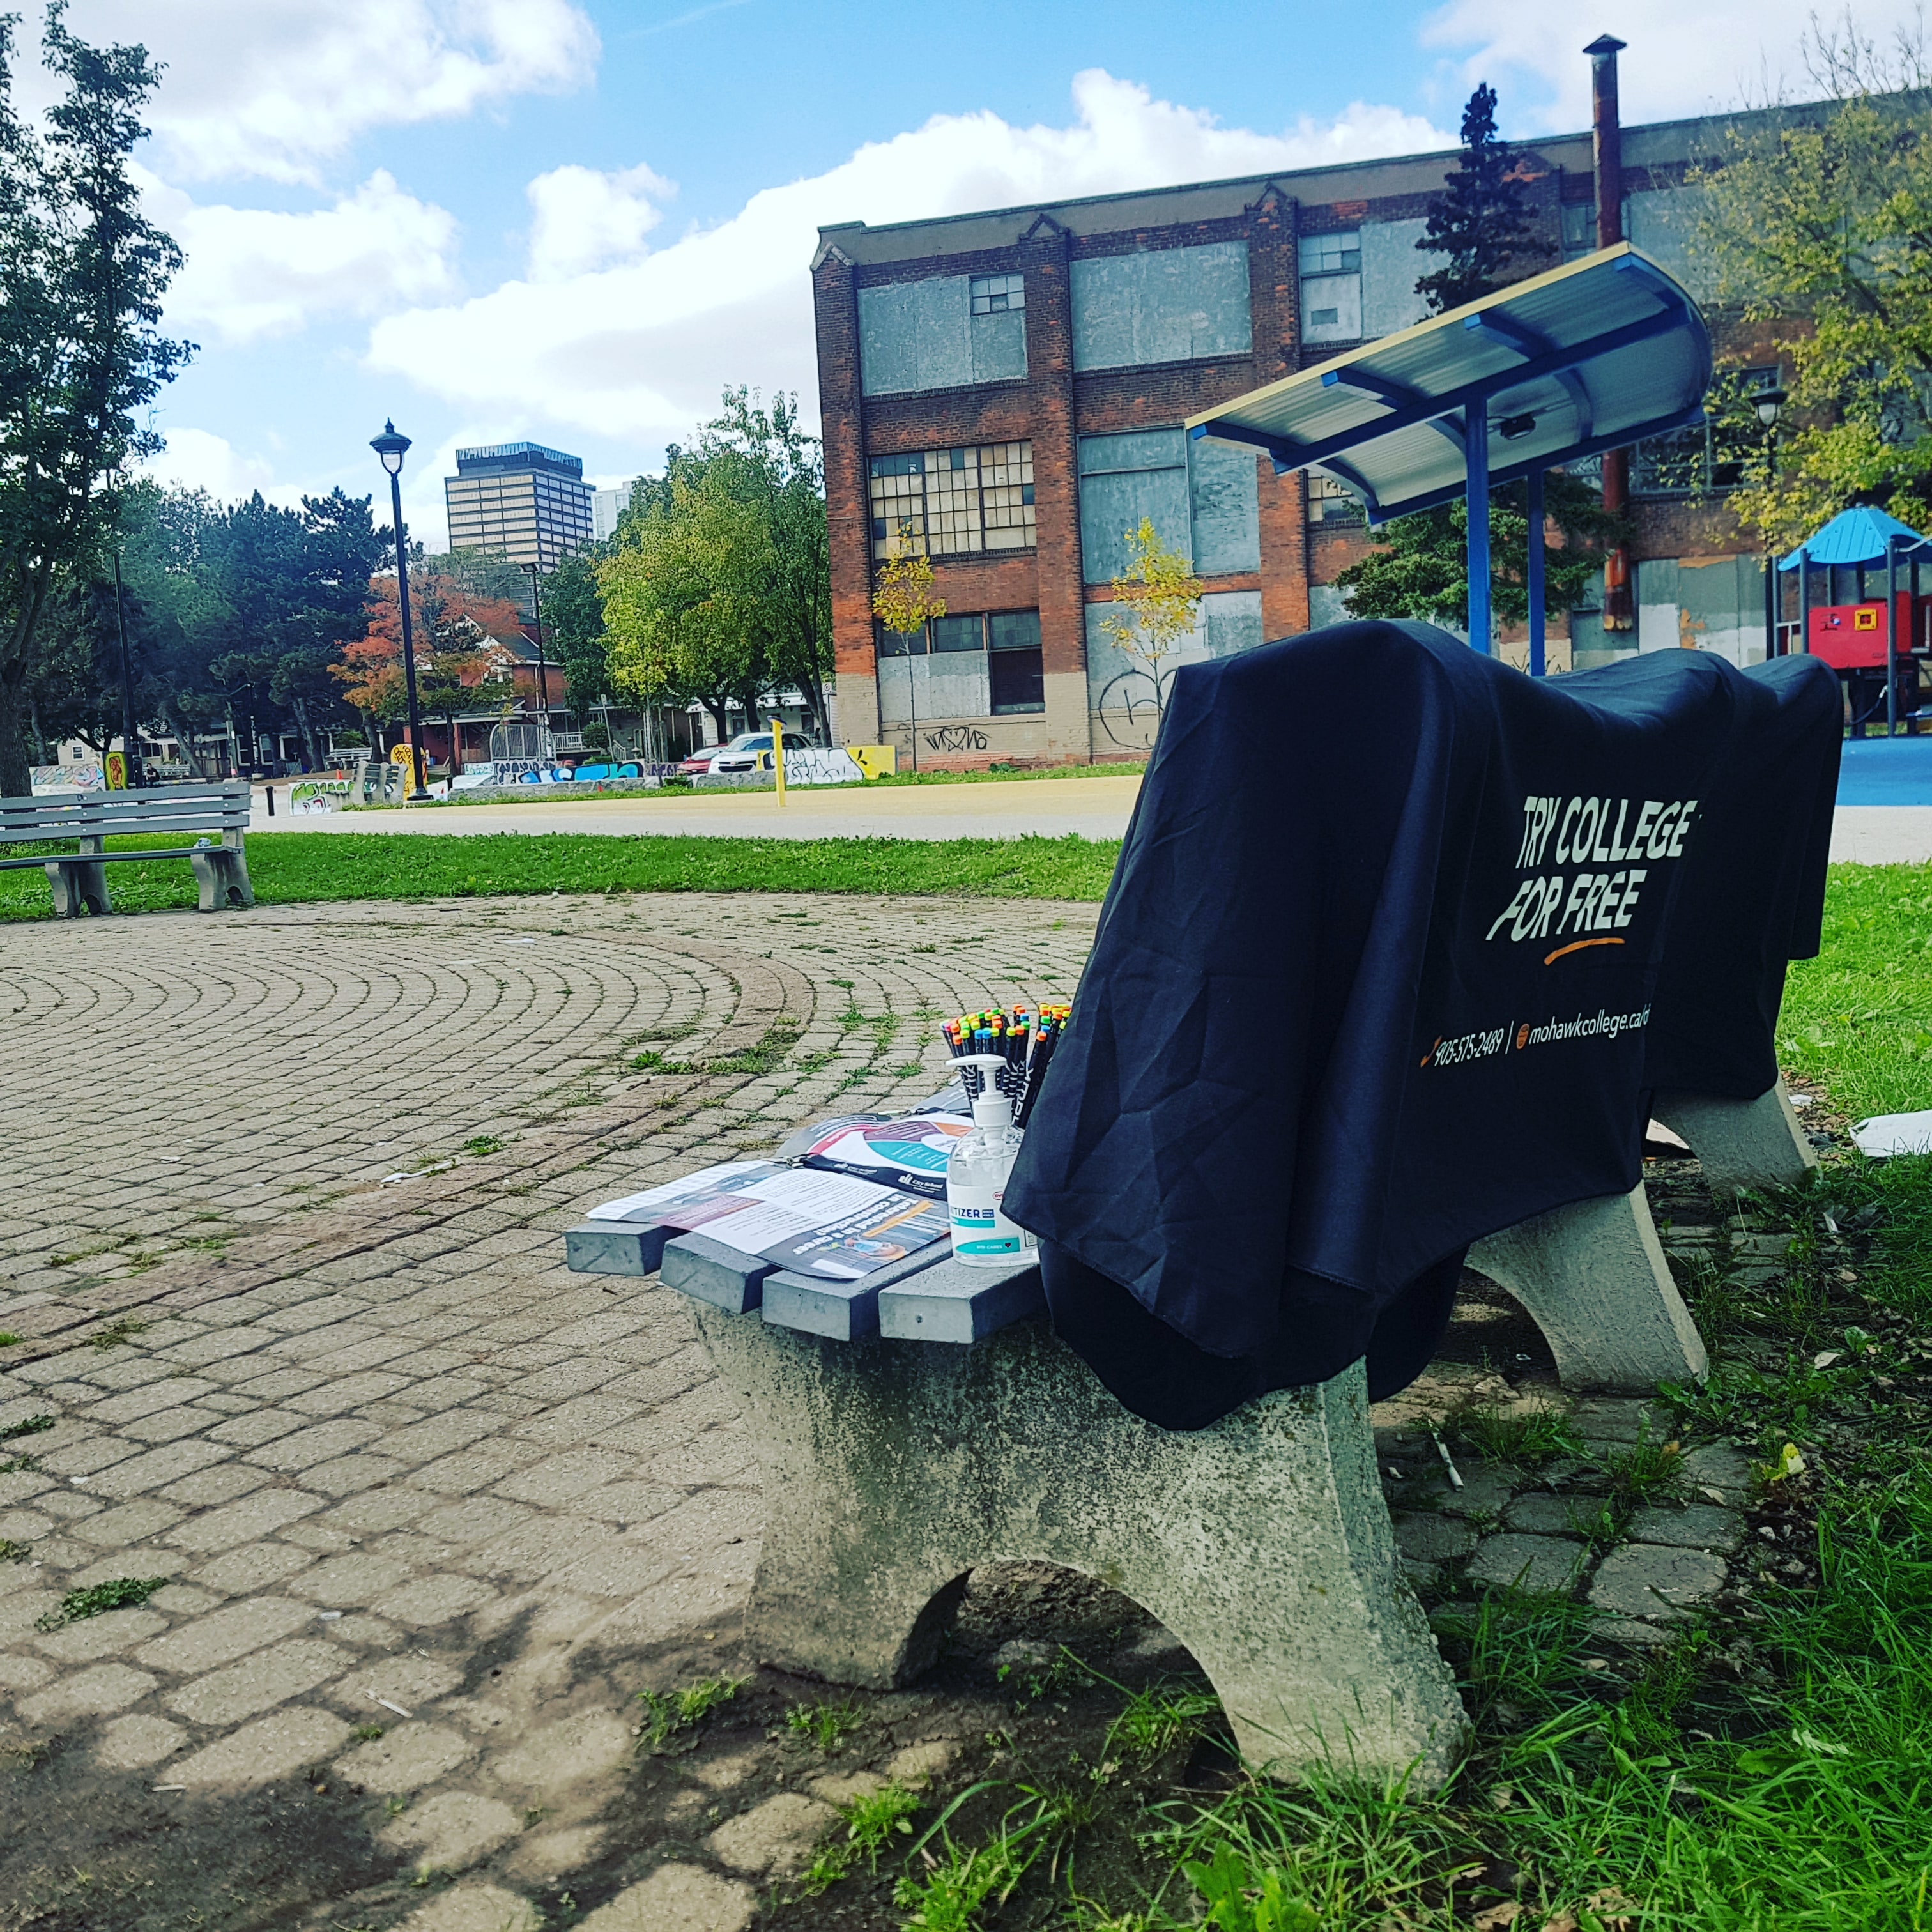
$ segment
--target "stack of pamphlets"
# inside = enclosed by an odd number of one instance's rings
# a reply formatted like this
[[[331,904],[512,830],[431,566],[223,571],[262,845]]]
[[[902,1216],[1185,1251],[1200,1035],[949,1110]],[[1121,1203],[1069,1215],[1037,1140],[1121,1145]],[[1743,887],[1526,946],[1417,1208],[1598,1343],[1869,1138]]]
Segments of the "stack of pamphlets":
[[[752,1161],[726,1162],[591,1210],[590,1220],[642,1225],[668,1237],[694,1232],[779,1269],[836,1280],[856,1280],[946,1238],[949,1224],[944,1208],[932,1198],[844,1172]]]

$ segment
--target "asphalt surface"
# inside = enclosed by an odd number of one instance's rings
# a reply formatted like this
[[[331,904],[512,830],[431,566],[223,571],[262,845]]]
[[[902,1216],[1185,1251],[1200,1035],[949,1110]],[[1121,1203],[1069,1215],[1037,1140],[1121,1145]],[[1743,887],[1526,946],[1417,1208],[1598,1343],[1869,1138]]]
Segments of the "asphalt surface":
[[[768,791],[401,808],[290,816],[284,784],[272,820],[258,787],[250,827],[253,831],[387,832],[468,835],[560,832],[632,836],[652,833],[806,838],[871,836],[936,839],[1077,835],[1092,839],[1117,838],[1124,836],[1139,787],[1135,777],[1107,777],[872,789],[829,788],[791,791],[783,808]],[[1834,830],[1832,858],[1867,864],[1932,861],[1932,806],[1840,806]]]

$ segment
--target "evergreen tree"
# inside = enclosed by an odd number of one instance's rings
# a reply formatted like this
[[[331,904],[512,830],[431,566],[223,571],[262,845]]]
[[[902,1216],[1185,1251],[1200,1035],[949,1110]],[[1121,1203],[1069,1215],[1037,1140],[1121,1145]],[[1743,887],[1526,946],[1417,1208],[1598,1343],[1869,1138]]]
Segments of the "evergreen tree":
[[[1496,131],[1496,92],[1486,82],[1479,84],[1466,104],[1462,120],[1462,151],[1456,170],[1444,176],[1445,191],[1431,199],[1424,236],[1415,244],[1420,250],[1448,257],[1445,266],[1420,278],[1414,286],[1436,314],[1470,303],[1532,272],[1556,251],[1534,232],[1514,151]]]

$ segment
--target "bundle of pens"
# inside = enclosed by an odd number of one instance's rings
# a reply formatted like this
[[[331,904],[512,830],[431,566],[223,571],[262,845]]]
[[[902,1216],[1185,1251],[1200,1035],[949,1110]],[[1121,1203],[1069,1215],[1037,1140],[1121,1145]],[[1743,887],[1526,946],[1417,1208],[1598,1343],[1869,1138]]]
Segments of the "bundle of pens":
[[[944,1034],[953,1056],[989,1053],[1002,1057],[1006,1064],[994,1077],[1012,1104],[1016,1125],[1023,1130],[1028,1124],[1055,1048],[1066,1026],[1071,1006],[1062,1002],[1031,1009],[1023,1007],[965,1015],[944,1024]],[[978,1091],[978,1069],[963,1070],[969,1098]]]

